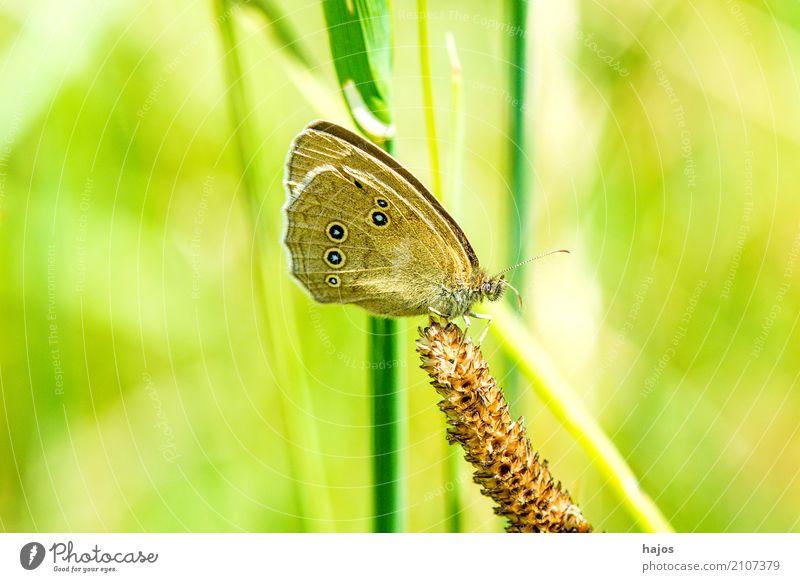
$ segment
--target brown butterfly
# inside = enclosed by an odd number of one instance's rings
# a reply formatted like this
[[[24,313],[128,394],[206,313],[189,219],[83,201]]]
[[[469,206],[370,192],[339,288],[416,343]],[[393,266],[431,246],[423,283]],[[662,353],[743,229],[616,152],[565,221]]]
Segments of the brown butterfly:
[[[287,156],[284,184],[287,191],[285,243],[289,251],[292,274],[317,302],[353,303],[381,316],[409,316],[433,313],[449,319],[473,315],[472,306],[484,298],[495,302],[509,286],[502,273],[491,277],[480,267],[476,254],[460,227],[422,183],[389,154],[358,135],[334,123],[320,120],[309,124],[294,140]]]

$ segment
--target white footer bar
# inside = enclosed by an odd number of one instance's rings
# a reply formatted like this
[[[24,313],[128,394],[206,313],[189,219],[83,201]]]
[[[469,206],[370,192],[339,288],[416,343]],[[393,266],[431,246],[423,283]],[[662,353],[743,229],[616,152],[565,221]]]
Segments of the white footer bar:
[[[731,580],[800,581],[800,534],[600,534],[582,535],[416,534],[377,535],[363,534],[1,534],[0,539],[0,580],[178,580],[194,574],[202,579],[224,577],[229,579],[394,581],[437,580],[578,580],[582,578],[597,580]]]

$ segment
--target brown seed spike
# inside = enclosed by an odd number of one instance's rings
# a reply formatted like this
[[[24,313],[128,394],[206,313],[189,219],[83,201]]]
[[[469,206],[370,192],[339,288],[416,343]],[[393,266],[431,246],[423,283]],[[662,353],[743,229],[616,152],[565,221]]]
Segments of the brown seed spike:
[[[592,532],[591,527],[566,491],[554,483],[546,462],[540,462],[538,454],[533,452],[522,419],[512,422],[503,393],[489,372],[488,365],[481,353],[456,325],[450,323],[443,325],[431,319],[429,327],[420,330],[421,339],[416,344],[424,369],[432,379],[432,384],[442,398],[438,406],[447,415],[449,427],[446,435],[450,444],[457,442],[464,448],[466,458],[475,468],[473,479],[481,488],[481,492],[496,501],[495,513],[507,518],[507,532]]]

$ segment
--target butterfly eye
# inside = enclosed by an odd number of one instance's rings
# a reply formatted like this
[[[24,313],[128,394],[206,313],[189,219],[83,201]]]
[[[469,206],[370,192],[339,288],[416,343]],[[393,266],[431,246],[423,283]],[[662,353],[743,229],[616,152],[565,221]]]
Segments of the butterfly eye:
[[[483,284],[483,290],[484,294],[490,294],[492,291],[492,284],[491,282],[487,282]]]

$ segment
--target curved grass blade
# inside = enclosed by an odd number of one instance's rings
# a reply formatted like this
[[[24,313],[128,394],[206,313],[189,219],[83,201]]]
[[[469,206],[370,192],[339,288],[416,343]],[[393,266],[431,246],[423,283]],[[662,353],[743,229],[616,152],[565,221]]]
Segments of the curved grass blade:
[[[373,0],[323,0],[324,13],[328,28],[330,45],[338,80],[352,117],[360,131],[376,142],[381,144],[393,137],[394,131],[390,106],[392,102],[391,87],[392,55],[391,29],[388,2]]]

